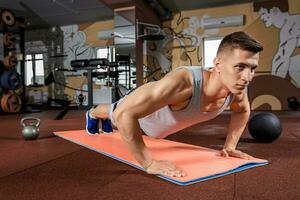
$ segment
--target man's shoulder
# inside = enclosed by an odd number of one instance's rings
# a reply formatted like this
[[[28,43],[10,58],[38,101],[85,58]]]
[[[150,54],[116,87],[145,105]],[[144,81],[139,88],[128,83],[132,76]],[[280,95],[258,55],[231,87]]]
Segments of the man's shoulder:
[[[189,71],[194,70],[200,70],[203,68],[201,66],[197,66],[193,65],[194,66],[181,66],[174,69],[173,71],[178,70],[183,70],[181,69]]]
[[[180,66],[182,67],[178,67],[171,71],[171,73],[175,74],[179,75],[177,74],[183,75],[192,76],[193,72],[195,73],[195,70],[197,74],[198,72],[196,71],[202,71],[202,67],[200,66]]]
[[[189,85],[193,83],[193,75],[190,69],[188,68],[184,68],[183,67],[176,69],[169,73],[166,77],[168,77],[172,79],[173,79],[180,84],[180,83],[183,84],[185,83]]]

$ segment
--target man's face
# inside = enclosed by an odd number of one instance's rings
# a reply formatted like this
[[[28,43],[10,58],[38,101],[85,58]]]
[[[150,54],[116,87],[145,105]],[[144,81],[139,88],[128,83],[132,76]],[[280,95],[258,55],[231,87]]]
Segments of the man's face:
[[[243,92],[247,87],[251,81],[254,75],[255,70],[258,66],[259,54],[257,53],[255,54],[251,52],[239,49],[235,49],[231,51],[230,50],[226,50],[219,55],[215,60],[215,65],[220,75],[220,79],[222,83],[231,93],[236,94]]]

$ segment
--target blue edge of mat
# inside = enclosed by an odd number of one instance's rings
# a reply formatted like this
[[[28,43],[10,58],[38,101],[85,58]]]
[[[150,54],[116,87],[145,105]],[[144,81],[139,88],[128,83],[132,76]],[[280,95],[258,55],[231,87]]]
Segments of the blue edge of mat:
[[[184,186],[207,180],[208,180],[220,177],[226,175],[238,172],[255,167],[266,165],[269,163],[267,162],[250,162],[245,164],[231,170],[225,172],[212,175],[203,177],[188,181],[184,182],[173,179],[172,178],[160,175],[156,175],[159,177],[166,180],[179,185]],[[85,144],[71,140],[60,135],[59,136],[59,137],[77,144],[107,156],[124,163],[136,168],[141,169],[139,170],[145,171],[144,169],[125,160],[121,159],[117,157],[107,153],[85,145]]]

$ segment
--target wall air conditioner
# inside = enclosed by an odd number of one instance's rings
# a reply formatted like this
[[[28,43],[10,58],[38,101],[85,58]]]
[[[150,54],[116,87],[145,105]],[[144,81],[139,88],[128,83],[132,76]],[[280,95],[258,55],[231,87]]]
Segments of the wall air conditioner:
[[[130,26],[116,27],[114,29],[99,31],[97,37],[99,38],[97,39],[103,40],[114,39],[114,44],[124,44],[135,43],[135,26],[131,25]]]
[[[204,18],[202,24],[203,22],[203,28],[206,29],[218,28],[222,27],[239,26],[244,25],[245,20],[245,16],[243,15],[236,15],[234,16],[229,16],[217,18]]]
[[[114,38],[115,34],[114,35],[114,30],[112,29],[108,30],[105,30],[98,32],[98,36],[97,34],[98,39],[105,40],[109,39]]]

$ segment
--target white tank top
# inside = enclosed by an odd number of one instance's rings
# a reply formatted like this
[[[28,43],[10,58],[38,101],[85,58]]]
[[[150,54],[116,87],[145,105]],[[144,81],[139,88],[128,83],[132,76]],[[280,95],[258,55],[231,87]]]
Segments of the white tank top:
[[[201,122],[207,121],[219,115],[232,101],[234,96],[232,94],[227,97],[222,107],[218,110],[211,112],[201,112],[200,109],[201,105],[202,83],[202,68],[193,66],[191,67],[184,67],[192,73],[193,77],[193,93],[192,97],[189,102],[188,106],[182,110],[176,111],[172,111],[168,105],[142,118],[138,119],[141,129],[149,136],[156,138],[164,138],[171,134],[172,134],[190,126],[194,125]]]

